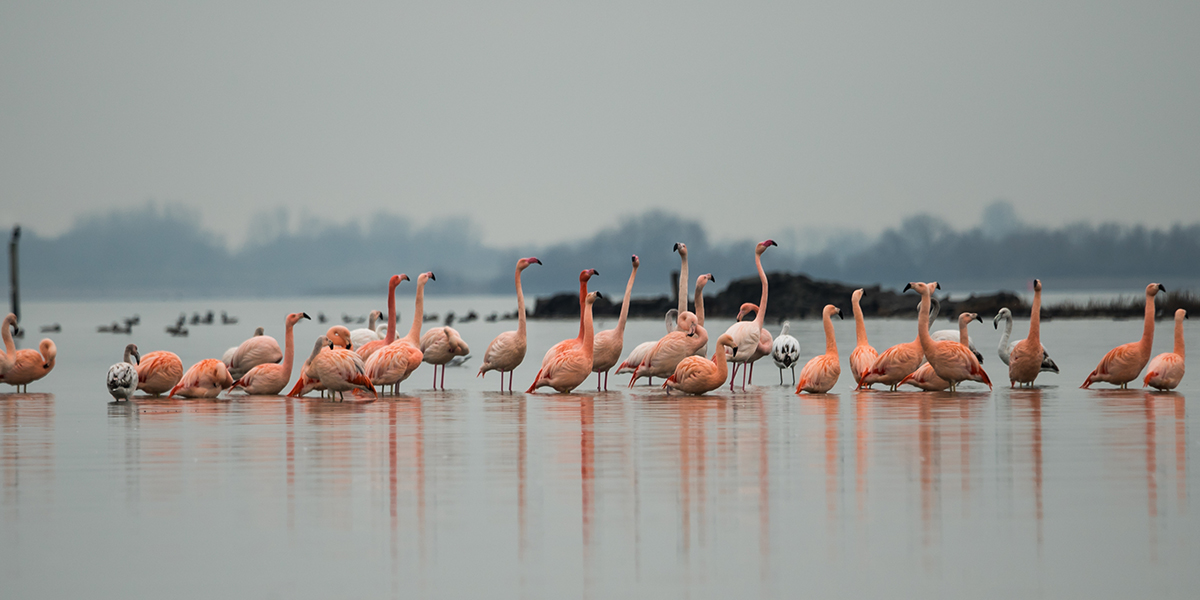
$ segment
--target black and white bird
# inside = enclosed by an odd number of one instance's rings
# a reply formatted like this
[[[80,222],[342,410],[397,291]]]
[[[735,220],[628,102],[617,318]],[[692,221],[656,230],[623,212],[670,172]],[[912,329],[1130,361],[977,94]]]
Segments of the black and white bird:
[[[131,343],[126,346],[123,361],[112,365],[108,371],[106,384],[109,392],[116,401],[128,400],[137,389],[138,377],[136,366],[141,359],[136,344]]]
[[[795,381],[795,373],[794,368],[800,357],[800,347],[797,339],[789,334],[790,322],[784,321],[781,332],[774,340],[772,344],[771,354],[773,361],[780,370],[781,385],[783,385],[783,372],[785,368],[791,369],[792,373],[793,385]]]

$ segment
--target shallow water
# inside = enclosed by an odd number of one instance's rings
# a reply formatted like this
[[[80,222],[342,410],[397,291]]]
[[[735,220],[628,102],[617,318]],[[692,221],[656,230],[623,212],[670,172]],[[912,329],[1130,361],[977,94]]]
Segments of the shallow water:
[[[1076,389],[1105,350],[1140,336],[1141,321],[1049,321],[1042,338],[1063,374],[1042,374],[1037,390],[1007,390],[991,323],[970,328],[997,389],[965,385],[962,394],[854,392],[845,359],[855,340],[852,321],[837,322],[844,376],[829,396],[795,396],[767,358],[756,368],[756,387],[699,398],[668,397],[648,385],[625,390],[626,376],[611,376],[609,393],[594,393],[594,378],[574,395],[497,393],[498,379],[473,377],[490,338],[516,323],[468,323],[457,327],[475,353],[467,368],[448,370],[446,392],[429,392],[432,370],[425,364],[403,387],[403,395],[366,404],[242,397],[219,401],[147,400],[111,405],[102,379],[127,342],[178,352],[186,364],[218,355],[260,324],[278,336],[284,312],[366,313],[374,299],[310,298],[279,301],[27,304],[25,325],[61,321],[58,366],[28,394],[0,394],[0,577],[5,597],[534,597],[925,597],[1191,597],[1200,581],[1200,521],[1190,509],[1189,455],[1200,436],[1185,397],[1200,394],[1192,374],[1176,394]],[[530,351],[513,387],[528,387],[546,347],[577,332],[577,322],[532,322]],[[237,326],[192,326],[189,338],[168,338],[161,330],[175,315],[212,306],[241,316]],[[429,298],[429,310],[511,310],[511,298]],[[914,322],[874,320],[868,330],[879,349],[913,338]],[[794,323],[805,360],[824,347],[819,321]],[[143,323],[132,336],[96,334],[93,327],[137,311]],[[630,322],[625,347],[662,335],[661,322]],[[298,324],[297,347],[304,349],[329,325]],[[1154,352],[1171,349],[1170,321],[1161,321]],[[709,320],[714,338],[730,321]]]

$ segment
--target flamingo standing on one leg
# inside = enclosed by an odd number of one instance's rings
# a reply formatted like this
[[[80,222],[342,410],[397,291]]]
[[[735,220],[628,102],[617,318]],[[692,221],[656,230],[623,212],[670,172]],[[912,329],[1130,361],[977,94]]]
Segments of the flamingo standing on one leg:
[[[432,365],[434,378],[433,385],[434,390],[438,390],[438,367],[441,366],[441,389],[444,390],[445,365],[456,357],[468,355],[470,351],[468,346],[457,331],[449,326],[431,328],[420,338],[420,349],[423,356],[422,360]]]
[[[1006,327],[1001,336],[998,346],[998,355],[1002,361],[1007,366],[1010,362],[1010,356],[1013,349],[1021,340],[1009,342],[1013,325],[1013,319],[1010,309],[1005,307],[1000,310],[993,320],[994,328],[998,329],[998,322],[1003,319],[1006,323]],[[1050,358],[1048,354],[1044,354],[1040,371],[1042,372],[1059,373],[1059,370],[1055,362]]]
[[[572,344],[560,345],[562,350],[545,361],[535,380],[526,393],[531,393],[539,387],[550,387],[561,393],[567,393],[584,382],[592,371],[592,362],[594,351],[594,335],[592,321],[592,308],[599,292],[587,293],[581,317],[581,334]]]
[[[1174,351],[1170,353],[1162,353],[1150,361],[1144,381],[1143,387],[1150,386],[1160,390],[1171,390],[1178,386],[1184,376],[1185,366],[1185,345],[1183,327],[1183,321],[1188,318],[1186,309],[1176,309],[1174,320]]]
[[[182,379],[183,369],[181,360],[175,353],[168,351],[154,351],[142,356],[136,367],[138,375],[138,389],[152,396],[157,396],[168,391]]]
[[[230,392],[238,388],[242,388],[250,395],[278,395],[286,386],[290,380],[294,359],[294,340],[293,327],[300,319],[311,319],[306,313],[301,312],[288,314],[285,318],[285,347],[283,360],[281,364],[268,363],[257,365],[231,385]]]
[[[28,392],[28,384],[44,377],[54,368],[56,362],[57,350],[55,343],[47,338],[40,341],[38,350],[24,349],[16,350],[11,331],[17,327],[17,318],[11,312],[0,326],[3,330],[3,339],[7,352],[6,369],[0,376],[0,382],[15,386],[18,391]]]
[[[509,391],[512,392],[512,373],[523,361],[527,349],[526,314],[521,278],[522,271],[532,264],[543,264],[535,257],[527,257],[517,261],[514,277],[517,297],[518,330],[501,333],[491,342],[485,352],[482,364],[477,376],[483,376],[487,371],[496,370],[500,375],[500,391],[504,392],[504,373],[509,372]]]
[[[761,262],[761,257],[767,248],[778,245],[772,240],[768,239],[757,244],[755,248],[755,261],[761,284],[761,296],[755,320],[750,322],[737,322],[726,331],[738,346],[738,350],[731,359],[734,364],[733,373],[730,377],[730,389],[732,392],[734,384],[733,380],[736,375],[739,363],[749,363],[756,352],[767,310],[768,290],[767,278]],[[742,389],[745,390],[745,373]]]
[[[1126,344],[1117,347],[1107,353],[1093,372],[1088,375],[1081,387],[1086,389],[1095,382],[1107,382],[1117,385],[1122,389],[1126,389],[1128,383],[1136,379],[1149,360],[1153,344],[1155,307],[1154,298],[1157,293],[1166,291],[1162,284],[1152,283],[1147,286],[1145,293],[1145,311],[1143,335],[1140,341]]]
[[[928,331],[928,313],[932,289],[941,289],[937,282],[924,283],[920,282],[910,282],[905,290],[912,288],[922,295],[918,327],[918,336],[924,355],[937,375],[950,383],[950,392],[956,392],[958,382],[971,380],[985,383],[990,389],[992,385],[986,373],[980,365],[978,360],[968,346],[960,341],[934,341]]]
[[[662,386],[664,389],[681,391],[685,393],[700,395],[715,390],[723,385],[728,375],[726,348],[730,348],[732,352],[736,352],[736,346],[729,334],[724,334],[716,340],[717,348],[711,360],[695,355],[686,357],[679,362],[674,372]]]
[[[1009,369],[1010,387],[1014,387],[1018,383],[1031,387],[1042,368],[1046,352],[1040,341],[1040,316],[1042,284],[1039,279],[1034,279],[1034,299],[1032,305],[1028,337],[1016,343],[1010,353]]]
[[[823,308],[822,315],[826,341],[826,353],[812,358],[802,369],[799,382],[796,388],[796,393],[806,392],[811,393],[826,393],[835,385],[840,376],[841,369],[835,334],[831,318],[832,314],[837,314],[842,320],[842,311],[830,303]]]
[[[395,289],[401,282],[409,280],[407,274],[399,274],[389,277],[387,304],[388,312],[385,335],[380,339],[372,340],[362,344],[356,344],[356,353],[365,361],[377,350],[396,341],[396,326],[397,312],[395,306]],[[352,343],[355,332],[350,332]]]
[[[911,385],[927,391],[942,391],[950,388],[950,383],[938,376],[930,363],[925,362],[915,371],[903,379],[899,385]],[[982,319],[975,313],[964,312],[959,315],[959,331],[957,340],[969,340],[968,329],[969,322]]]
[[[783,369],[787,368],[791,370],[794,384],[795,382],[795,366],[798,361],[800,353],[799,341],[793,336],[789,334],[790,322],[786,320],[782,326],[781,333],[772,343],[771,355],[773,361],[780,371],[781,386],[783,383]]]
[[[135,366],[140,359],[136,344],[131,344],[126,345],[123,361],[112,365],[108,371],[106,381],[106,385],[109,392],[113,397],[115,401],[128,401],[137,388],[138,378]]]
[[[189,368],[180,381],[167,393],[168,397],[177,395],[187,398],[216,398],[222,390],[233,385],[234,381],[224,363],[217,359],[204,359]]]
[[[850,369],[856,384],[861,384],[864,375],[872,366],[879,356],[875,348],[870,345],[865,325],[865,321],[860,303],[864,290],[860,288],[854,291],[851,298],[856,330],[856,345],[849,358]],[[870,384],[864,386],[869,388]]]
[[[623,347],[623,337],[627,319],[632,290],[640,262],[636,254],[631,257],[632,265],[631,274],[627,284],[617,325],[614,329],[605,330],[595,334],[593,365],[592,369],[597,375],[597,391],[607,390],[607,382],[608,372],[618,363]]]

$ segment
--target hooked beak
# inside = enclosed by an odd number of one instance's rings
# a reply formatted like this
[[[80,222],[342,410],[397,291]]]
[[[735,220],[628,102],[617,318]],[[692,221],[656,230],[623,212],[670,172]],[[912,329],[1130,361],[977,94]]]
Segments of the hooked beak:
[[[710,283],[715,283],[715,277],[711,274],[707,274],[708,279]]]
[[[732,357],[736,357],[737,351],[738,349],[735,345],[732,349]]]
[[[631,262],[636,264],[638,261],[638,256],[636,255],[632,255],[631,258]]]
[[[1158,291],[1166,293],[1166,288],[1161,284],[1159,284],[1158,287]]]
[[[534,258],[532,262],[541,265],[543,265],[542,261],[541,261],[538,259]]]
[[[140,353],[136,350],[132,352],[135,361],[134,363],[135,365],[140,364]]]
[[[435,281],[436,281],[436,278],[433,272],[429,272],[429,279]]]
[[[935,284],[935,289],[941,290],[940,282]]]
[[[912,287],[911,283],[907,284],[906,284],[905,288],[902,291],[902,293],[909,291]]]
[[[599,276],[599,272],[595,269],[590,269],[590,272],[592,276]]]
[[[772,246],[777,246],[777,243],[772,240],[768,239],[765,244],[769,247]]]
[[[982,323],[983,321],[982,317],[979,315],[977,313],[974,320],[978,321]]]
[[[842,312],[840,308],[836,310],[836,314],[838,315],[840,320],[844,320],[844,317]]]
[[[680,244],[678,242],[674,244],[673,248],[673,252],[677,252],[679,250]]]
[[[306,313],[302,313],[302,318],[311,320],[311,317]]]

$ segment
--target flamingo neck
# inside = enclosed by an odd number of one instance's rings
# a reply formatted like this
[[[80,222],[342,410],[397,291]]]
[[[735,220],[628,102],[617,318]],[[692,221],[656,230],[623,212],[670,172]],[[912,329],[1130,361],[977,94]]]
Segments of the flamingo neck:
[[[695,290],[695,299],[694,297],[695,313],[697,316],[699,325],[703,326],[705,321],[704,313],[703,290],[704,285],[697,283]]]
[[[755,260],[761,283],[762,290],[761,297],[756,316],[755,322],[760,329],[764,322],[767,308],[768,292],[768,284],[767,277],[761,263],[761,253],[756,253]]]
[[[521,277],[522,269],[516,268],[514,277],[517,298],[518,316],[518,335],[523,339],[526,335],[526,322],[525,305]]]
[[[592,306],[585,303],[581,320],[581,332],[582,348],[589,361],[593,358],[594,346],[594,337],[592,317]]]
[[[423,322],[423,294],[426,281],[423,277],[418,283],[415,296],[415,302],[413,320],[408,335],[404,339],[413,345],[419,347],[420,332]]]
[[[712,360],[716,366],[718,378],[722,383],[727,379],[728,375],[727,347],[723,344],[718,344]]]
[[[1143,336],[1140,342],[1145,352],[1149,352],[1153,345],[1154,329],[1155,304],[1153,296],[1148,293],[1146,299]]]
[[[931,301],[930,293],[927,288],[922,294],[918,317],[918,333],[917,340],[920,344],[924,352],[928,354],[933,345],[933,341],[929,333],[930,323],[930,317],[929,313]]]
[[[285,322],[285,344],[283,364],[283,370],[285,381],[290,379],[292,369],[294,360],[294,346],[293,323],[289,322]]]
[[[970,321],[966,319],[960,318],[959,323],[959,335],[960,343],[965,346],[969,346],[969,341],[968,326]]]
[[[681,267],[678,285],[678,310],[681,315],[688,310],[688,301],[687,297],[688,283],[688,262],[686,254],[681,254]]]
[[[1013,325],[1011,316],[1007,315],[1004,317],[1005,323],[1005,328],[1000,340],[999,345],[1000,351],[1007,351],[1009,341]]]
[[[1040,343],[1040,320],[1041,298],[1041,290],[1035,290],[1034,298],[1031,310],[1030,327],[1028,338],[1036,343]]]
[[[1183,322],[1182,316],[1176,315],[1175,320],[1174,345],[1174,353],[1178,355],[1182,358],[1186,358],[1185,350],[1185,346]]]
[[[624,331],[627,319],[631,296],[632,289],[635,281],[637,271],[637,267],[634,267],[629,278],[623,299],[622,305],[616,330],[618,333],[618,338],[622,336]]]
[[[131,364],[133,364],[131,360],[132,352],[129,348],[126,348],[125,352],[124,353],[124,357],[123,362]]]
[[[825,311],[823,318],[826,342],[826,355],[837,357],[838,353],[835,332],[830,313]]]
[[[577,337],[583,340],[584,334],[583,314],[586,306],[586,298],[588,291],[588,283],[586,279],[581,279],[580,282],[579,301],[580,307],[580,316],[581,320],[580,329]]]
[[[11,331],[11,326],[14,322],[6,318],[0,326],[3,329],[2,334],[2,338],[4,343],[6,354],[11,357],[15,355],[16,350]]]
[[[865,326],[865,321],[860,304],[858,299],[852,299],[852,308],[856,326],[856,346],[865,346],[869,345],[868,337]]]
[[[388,317],[386,334],[384,342],[389,345],[395,341],[396,333],[395,288],[397,287],[389,282],[389,290],[387,302],[388,310]],[[374,326],[370,327],[374,332]]]

